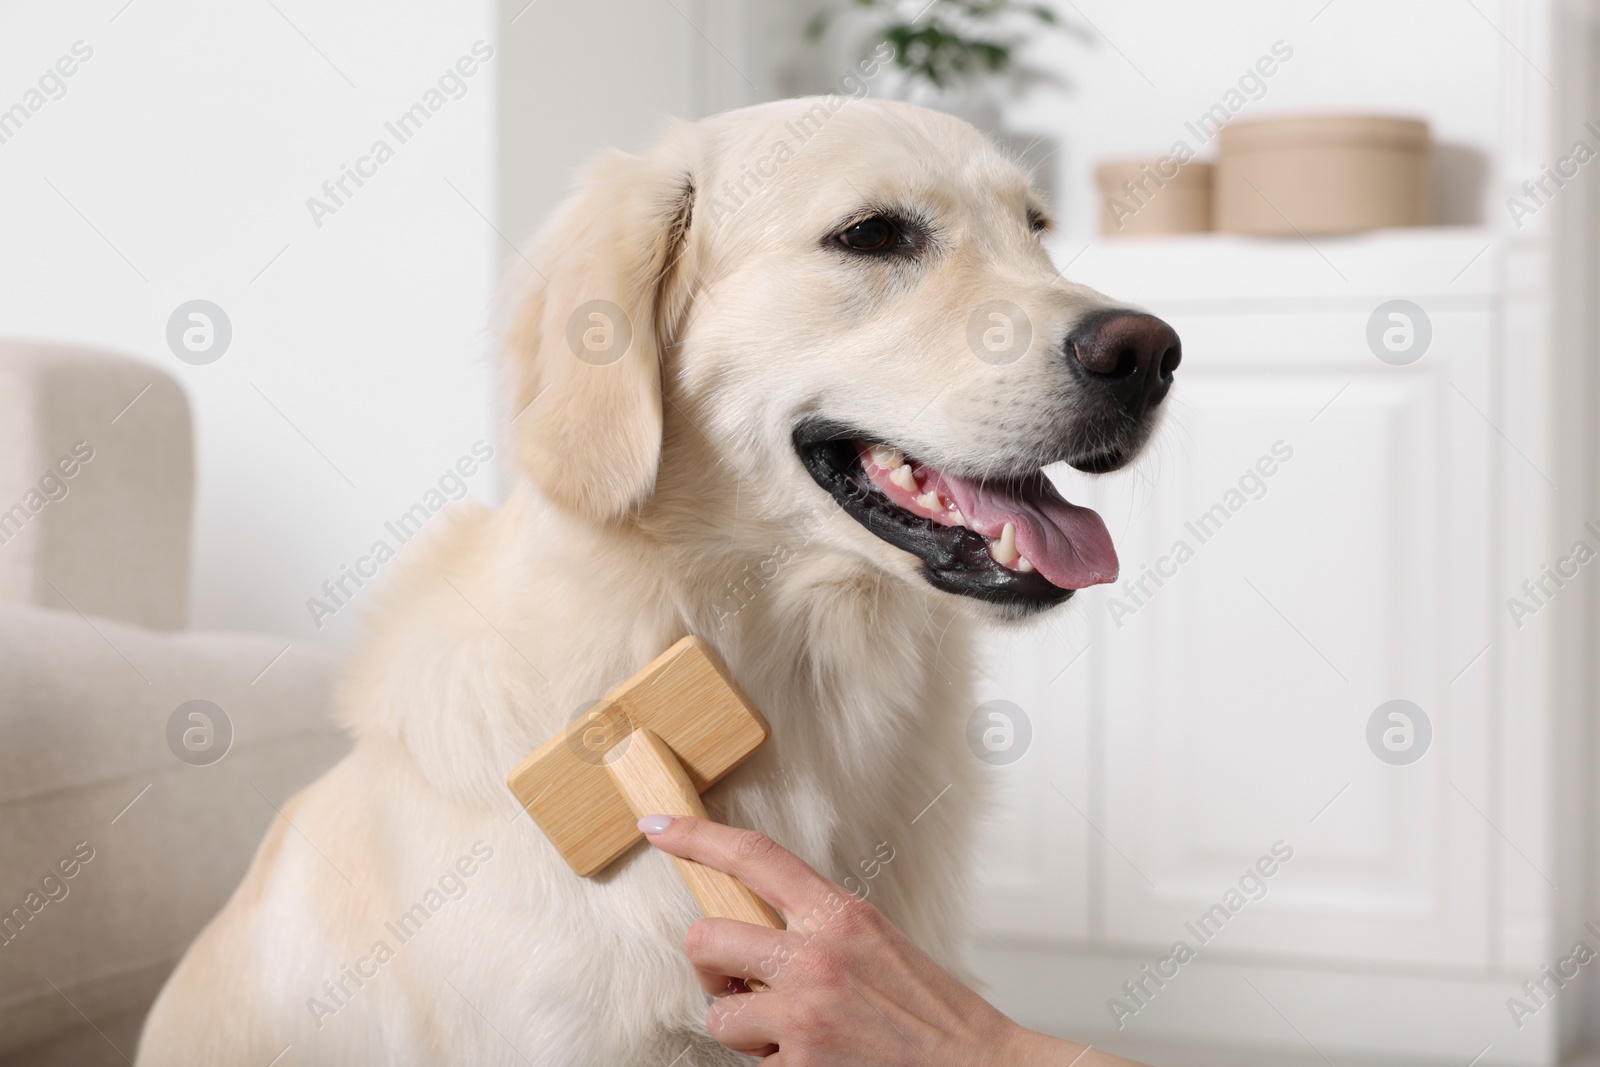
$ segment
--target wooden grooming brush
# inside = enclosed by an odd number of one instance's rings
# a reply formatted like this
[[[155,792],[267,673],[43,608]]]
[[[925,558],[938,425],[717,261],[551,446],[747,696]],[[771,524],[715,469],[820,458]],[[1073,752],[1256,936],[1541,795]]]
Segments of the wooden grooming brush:
[[[521,763],[507,779],[510,790],[578,874],[587,877],[599,873],[641,839],[636,820],[647,814],[707,816],[700,796],[768,739],[770,728],[709,649],[697,637],[685,637],[571,723],[564,732]],[[782,930],[784,923],[763,901],[732,876],[693,861],[673,857],[703,913]],[[765,988],[759,980],[749,979],[751,989]]]

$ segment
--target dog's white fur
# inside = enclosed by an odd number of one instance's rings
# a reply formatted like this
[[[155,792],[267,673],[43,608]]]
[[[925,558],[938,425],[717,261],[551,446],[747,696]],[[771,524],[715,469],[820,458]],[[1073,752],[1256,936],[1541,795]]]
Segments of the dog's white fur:
[[[586,704],[688,632],[713,644],[774,727],[772,741],[705,798],[713,817],[766,832],[834,879],[856,874],[886,840],[895,857],[870,883],[871,899],[936,958],[955,966],[981,765],[966,748],[972,625],[995,610],[929,587],[915,558],[878,540],[844,514],[800,466],[789,436],[800,418],[817,414],[869,429],[930,462],[1012,473],[1045,463],[1073,403],[1058,344],[1077,317],[1110,301],[1059,279],[1028,223],[1028,177],[965,123],[908,105],[835,99],[779,102],[675,127],[650,154],[603,158],[532,249],[536,277],[511,329],[519,481],[504,508],[463,507],[431,545],[410,550],[342,689],[342,709],[358,743],[347,759],[282,807],[241,888],[188,952],[154,1007],[140,1045],[140,1064],[265,1065],[291,1045],[281,1064],[716,1064],[745,1062],[706,1038],[704,1000],[681,949],[696,908],[670,862],[640,846],[598,879],[579,879],[506,792],[505,774]],[[939,245],[916,263],[865,263],[824,244],[855,211],[882,203],[913,205],[936,223]],[[972,308],[1000,296],[1027,310],[1036,340],[1025,358],[998,368],[972,357],[965,332]],[[620,362],[599,367],[575,358],[566,341],[569,316],[594,298],[619,304],[632,321],[632,345]],[[403,944],[389,926],[420,901],[433,915]]]

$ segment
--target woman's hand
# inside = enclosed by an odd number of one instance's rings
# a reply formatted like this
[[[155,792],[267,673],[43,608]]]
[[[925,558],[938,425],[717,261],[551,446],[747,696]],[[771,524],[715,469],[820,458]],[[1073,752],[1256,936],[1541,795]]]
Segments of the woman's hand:
[[[873,905],[825,879],[798,858],[763,835],[691,817],[648,816],[639,823],[652,845],[733,875],[784,916],[788,929],[779,931],[726,919],[702,919],[690,927],[686,948],[705,990],[717,998],[707,1013],[710,1036],[727,1047],[790,1067],[839,1064],[972,1067],[979,1065],[1078,1067],[1138,1067],[1130,1062],[1021,1028],[952,976],[906,938]],[[764,992],[748,992],[746,979],[758,979],[770,987]]]

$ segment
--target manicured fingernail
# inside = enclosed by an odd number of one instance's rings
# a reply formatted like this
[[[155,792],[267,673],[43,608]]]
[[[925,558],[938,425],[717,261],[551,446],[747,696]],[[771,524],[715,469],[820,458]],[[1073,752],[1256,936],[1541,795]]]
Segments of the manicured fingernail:
[[[659,834],[667,829],[673,821],[674,817],[670,815],[647,815],[638,820],[638,829],[643,833],[649,835]]]

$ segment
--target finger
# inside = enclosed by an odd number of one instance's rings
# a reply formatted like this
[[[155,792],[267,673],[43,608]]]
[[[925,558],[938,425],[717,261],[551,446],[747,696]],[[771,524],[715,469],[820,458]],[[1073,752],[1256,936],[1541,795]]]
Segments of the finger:
[[[829,898],[844,893],[797,857],[757,831],[737,829],[694,816],[673,817],[663,829],[657,830],[665,816],[648,816],[640,820],[640,828],[652,844],[671,854],[699,862],[732,875],[788,918],[809,913]]]
[[[700,919],[690,926],[686,940],[686,953],[702,977],[702,984],[709,993],[720,996],[727,992],[726,978],[759,979],[771,987],[786,963],[792,959],[797,948],[795,935],[725,918]]]
[[[703,990],[712,997],[719,998],[751,992],[749,985],[745,980],[720,973],[695,968],[696,977]]]
[[[768,1056],[777,1049],[777,1025],[769,994],[757,993],[746,993],[720,999],[713,1003],[707,1013],[707,1028],[711,1037],[730,1049],[754,1056]]]

